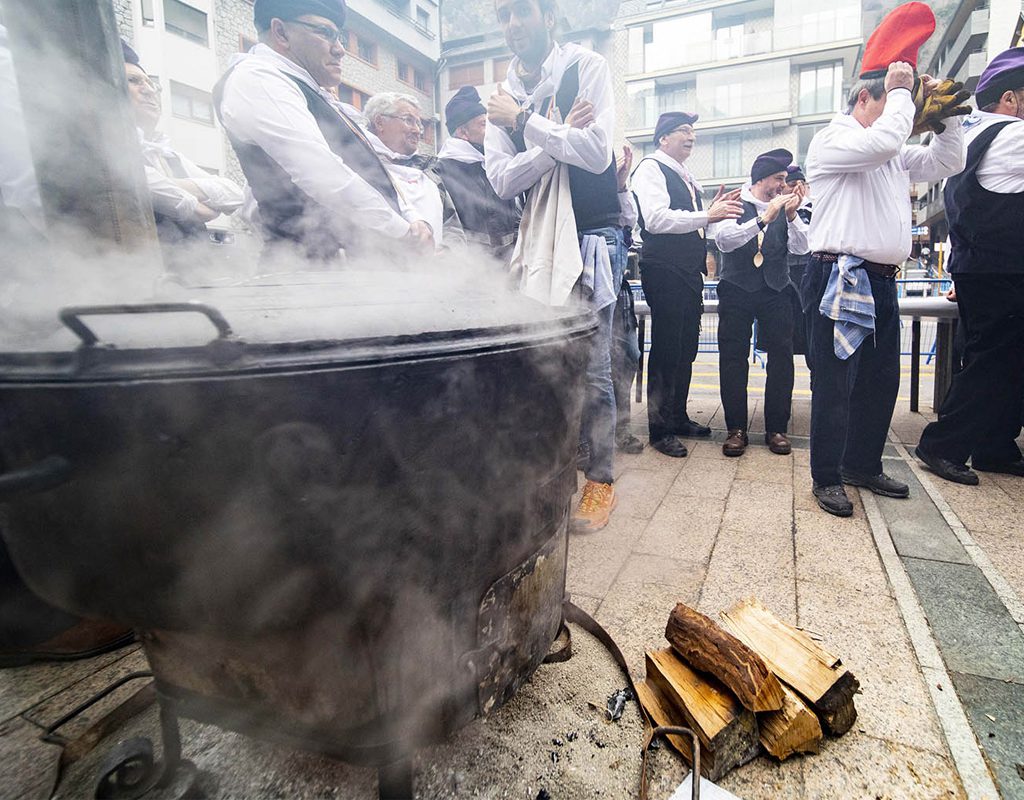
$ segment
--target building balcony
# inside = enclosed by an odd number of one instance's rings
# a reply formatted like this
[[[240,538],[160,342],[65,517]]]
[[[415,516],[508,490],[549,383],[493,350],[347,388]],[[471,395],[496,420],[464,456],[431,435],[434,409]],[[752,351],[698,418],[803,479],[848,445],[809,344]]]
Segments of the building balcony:
[[[969,58],[968,54],[983,46],[989,33],[989,8],[984,8],[973,11],[967,19],[962,30],[950,46],[946,56],[939,62],[937,74],[941,76],[949,76],[960,71],[965,60]]]
[[[420,23],[417,19],[408,14],[408,4],[393,3],[386,0],[349,0],[348,9],[414,51],[428,58],[436,61],[440,55],[440,45],[437,31]],[[436,25],[436,16],[432,21],[432,25]]]

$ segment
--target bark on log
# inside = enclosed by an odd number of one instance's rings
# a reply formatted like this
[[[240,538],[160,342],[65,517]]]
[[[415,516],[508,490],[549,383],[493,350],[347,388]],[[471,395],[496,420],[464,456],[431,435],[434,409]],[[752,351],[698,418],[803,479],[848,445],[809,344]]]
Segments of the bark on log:
[[[782,684],[784,701],[782,709],[757,715],[760,740],[766,751],[779,760],[783,760],[795,753],[818,753],[820,741],[822,737],[822,728],[817,717],[807,704],[788,686]]]
[[[784,694],[778,680],[757,653],[706,616],[679,602],[669,616],[665,636],[677,654],[693,668],[714,675],[734,693],[744,707],[754,712],[775,711],[783,708]]]

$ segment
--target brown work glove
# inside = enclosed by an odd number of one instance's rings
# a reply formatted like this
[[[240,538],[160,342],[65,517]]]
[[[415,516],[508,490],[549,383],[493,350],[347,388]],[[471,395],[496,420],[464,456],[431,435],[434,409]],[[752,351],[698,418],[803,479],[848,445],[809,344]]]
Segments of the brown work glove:
[[[916,111],[912,135],[916,135],[929,131],[941,133],[946,129],[942,120],[955,116],[967,115],[973,111],[971,106],[961,105],[969,98],[971,93],[963,88],[963,84],[947,78],[939,83],[929,96],[925,96],[924,84],[920,79],[915,82],[914,99]]]

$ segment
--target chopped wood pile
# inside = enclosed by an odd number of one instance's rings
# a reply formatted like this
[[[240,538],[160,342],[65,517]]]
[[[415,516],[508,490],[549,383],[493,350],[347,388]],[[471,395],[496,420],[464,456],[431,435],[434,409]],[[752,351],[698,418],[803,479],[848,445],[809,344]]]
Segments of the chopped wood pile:
[[[678,604],[670,615],[665,631],[670,647],[646,652],[647,679],[638,686],[639,699],[657,726],[690,726],[701,742],[701,770],[712,782],[757,756],[763,750],[781,761],[795,753],[817,753],[823,732],[836,737],[847,732],[857,717],[853,697],[860,685],[840,661],[803,631],[781,621],[756,600],[747,600],[722,613],[725,629],[685,604]],[[689,737],[667,736],[669,741],[687,760],[692,762]]]

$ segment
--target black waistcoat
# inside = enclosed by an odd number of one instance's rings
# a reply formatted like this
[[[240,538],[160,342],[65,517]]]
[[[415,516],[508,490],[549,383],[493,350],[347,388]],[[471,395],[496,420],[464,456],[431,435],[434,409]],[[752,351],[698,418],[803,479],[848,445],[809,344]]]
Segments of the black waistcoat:
[[[944,192],[944,200],[954,255],[950,268],[951,274],[1024,273],[1024,193],[996,193],[983,188],[977,178],[977,169],[995,137],[1006,125],[1011,124],[1009,120],[1004,123],[994,123],[980,133],[968,147],[966,168],[959,174],[948,179]]]
[[[669,268],[684,277],[687,283],[699,292],[703,291],[703,275],[707,274],[706,258],[707,250],[705,238],[696,231],[683,234],[655,234],[647,231],[639,200],[637,206],[643,244],[641,255],[641,269]],[[683,179],[668,166],[650,158],[659,166],[664,176],[669,197],[670,210],[695,211],[703,210],[702,198],[695,190],[692,196]]]
[[[516,232],[519,222],[519,214],[514,200],[503,200],[496,194],[487,178],[483,162],[467,163],[453,159],[443,158],[437,161],[437,169],[451,197],[465,230],[489,236],[494,242]]]
[[[596,228],[617,226],[620,213],[618,198],[615,158],[611,158],[608,166],[602,173],[596,174],[572,165],[568,167],[571,195],[577,230],[582,231]],[[555,96],[555,103],[563,120],[567,118],[579,91],[579,69],[576,61],[565,70]],[[522,130],[518,130],[509,134],[518,151],[524,152],[526,147]],[[550,105],[550,97],[536,113],[547,115]]]
[[[788,222],[784,209],[765,229],[761,250],[763,261],[761,267],[754,267],[754,257],[758,250],[758,239],[756,235],[736,250],[722,254],[720,280],[729,282],[749,292],[753,292],[766,287],[779,292],[789,284],[788,254]],[[754,204],[743,200],[744,213],[736,223],[741,225],[755,218],[759,214]]]
[[[268,240],[295,242],[312,259],[330,259],[342,248],[352,252],[359,249],[360,239],[370,233],[353,218],[343,239],[338,233],[339,225],[347,221],[337,219],[337,214],[321,205],[296,185],[290,176],[259,146],[241,142],[226,131],[258,206],[261,221]],[[345,118],[315,90],[297,77],[288,75],[304,95],[307,106],[332,152],[340,156],[346,165],[378,191],[397,213],[399,207],[397,192],[381,161],[354,122]],[[215,106],[219,116],[224,86],[232,70],[228,70],[213,89]]]

